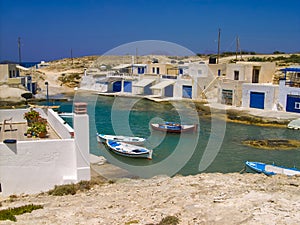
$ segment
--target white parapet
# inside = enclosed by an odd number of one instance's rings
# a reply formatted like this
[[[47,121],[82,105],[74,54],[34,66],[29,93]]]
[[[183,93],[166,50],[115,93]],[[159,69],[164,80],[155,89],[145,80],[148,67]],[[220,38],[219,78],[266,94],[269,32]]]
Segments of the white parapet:
[[[89,118],[87,113],[86,115],[87,109],[87,104],[85,103],[75,103],[74,106],[74,116],[73,120],[75,144],[76,155],[77,175],[77,179],[78,181],[83,180],[90,180],[90,175],[89,142]]]

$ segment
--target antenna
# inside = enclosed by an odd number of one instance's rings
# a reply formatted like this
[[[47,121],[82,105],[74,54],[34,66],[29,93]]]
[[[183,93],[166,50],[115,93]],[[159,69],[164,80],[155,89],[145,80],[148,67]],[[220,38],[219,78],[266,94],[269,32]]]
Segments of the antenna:
[[[18,37],[18,46],[19,60],[19,64],[21,64],[21,39],[22,38]]]
[[[219,63],[220,51],[220,36],[221,30],[219,27],[218,38],[218,51],[217,64]]]

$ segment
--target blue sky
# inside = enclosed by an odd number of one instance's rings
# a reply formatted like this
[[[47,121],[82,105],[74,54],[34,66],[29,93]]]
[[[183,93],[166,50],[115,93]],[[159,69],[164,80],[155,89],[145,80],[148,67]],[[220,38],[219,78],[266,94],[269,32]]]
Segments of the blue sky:
[[[218,29],[221,28],[221,51],[235,51],[235,37],[239,36],[242,50],[254,51],[260,53],[271,53],[275,51],[300,52],[300,0],[294,0],[166,0],[65,0],[0,0],[0,60],[18,60],[18,50],[17,39],[21,37],[22,61],[28,61],[51,60],[70,57],[71,49],[74,57],[89,55],[100,55],[118,46],[129,42],[145,40],[159,40],[173,42],[187,48],[196,53],[211,53],[217,51],[217,45]]]

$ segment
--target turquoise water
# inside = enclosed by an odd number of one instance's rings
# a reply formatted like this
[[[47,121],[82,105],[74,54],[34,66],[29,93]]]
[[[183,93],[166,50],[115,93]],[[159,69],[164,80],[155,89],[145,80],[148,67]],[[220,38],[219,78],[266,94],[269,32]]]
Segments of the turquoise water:
[[[156,103],[148,100],[142,99],[119,98],[91,95],[76,96],[74,101],[83,101],[88,102],[88,109],[90,120],[90,149],[91,153],[104,156],[114,164],[116,163],[126,164],[137,168],[157,166],[157,171],[153,174],[168,174],[170,165],[177,168],[171,172],[187,175],[200,173],[199,166],[201,159],[205,163],[210,165],[202,172],[219,172],[224,173],[233,172],[237,172],[243,169],[245,161],[259,161],[269,163],[275,163],[282,166],[291,167],[295,166],[300,168],[300,149],[290,150],[286,151],[282,150],[262,150],[242,145],[241,142],[248,139],[295,139],[300,140],[299,131],[282,128],[261,127],[234,123],[225,123],[226,128],[224,138],[218,127],[224,126],[223,120],[215,119],[213,122],[218,129],[213,127],[211,119],[200,116],[195,117],[195,111],[191,102],[183,102],[176,105],[176,109],[171,103]],[[154,149],[153,160],[141,159],[135,159],[119,156],[109,152],[104,145],[97,143],[95,134],[98,130],[99,133],[108,134],[133,135],[147,138],[146,147]],[[149,124],[155,121],[162,121],[160,120],[190,123],[199,121],[200,127],[199,132],[194,134],[167,134],[157,131],[151,131]],[[66,112],[72,112],[72,102],[61,104],[60,110]],[[219,141],[222,145],[208,149],[208,144],[210,140],[213,145]],[[205,153],[213,158],[211,163],[204,158]],[[164,165],[164,160],[169,159],[169,162]],[[169,157],[174,153],[175,157]],[[216,154],[215,158],[210,155]],[[133,133],[129,133],[128,128]]]

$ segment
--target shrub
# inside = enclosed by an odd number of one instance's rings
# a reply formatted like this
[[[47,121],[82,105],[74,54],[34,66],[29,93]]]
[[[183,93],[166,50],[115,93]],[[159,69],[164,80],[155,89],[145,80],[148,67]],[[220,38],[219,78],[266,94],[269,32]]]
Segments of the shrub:
[[[48,191],[48,194],[51,195],[57,196],[70,195],[75,195],[78,190],[82,191],[86,190],[90,190],[92,186],[97,185],[103,184],[103,181],[80,181],[79,183],[75,184],[57,185],[55,185],[54,189]]]
[[[68,184],[64,185],[58,185],[60,186],[55,185],[54,189],[49,191],[48,193],[51,195],[58,196],[71,195],[75,195],[76,193],[76,191],[75,184]]]
[[[81,181],[76,185],[77,187],[77,189],[81,191],[86,190],[90,190],[91,188],[91,182],[89,181]]]
[[[25,205],[20,207],[10,208],[2,210],[0,210],[0,220],[7,220],[16,221],[16,219],[15,215],[20,215],[26,213],[30,213],[34,210],[38,209],[42,209],[44,207],[41,205],[35,205],[31,204],[29,205]]]
[[[32,109],[30,111],[24,114],[24,119],[26,119],[28,121],[33,121],[37,120],[40,116],[39,112],[36,111]]]
[[[179,219],[175,216],[168,216],[164,218],[157,224],[160,225],[175,225],[179,224]]]

